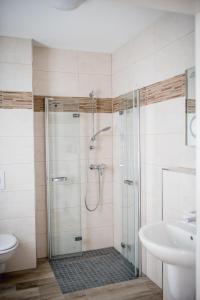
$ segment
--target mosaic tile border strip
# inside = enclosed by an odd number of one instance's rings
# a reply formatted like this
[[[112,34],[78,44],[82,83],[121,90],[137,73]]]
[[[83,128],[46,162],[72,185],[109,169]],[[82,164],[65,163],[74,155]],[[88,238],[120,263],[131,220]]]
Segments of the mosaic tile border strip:
[[[142,106],[151,104],[183,96],[186,96],[186,74],[181,74],[170,78],[153,84],[140,89],[140,105]],[[0,91],[0,108],[9,109],[32,109],[34,101],[34,112],[43,112],[45,108],[44,100],[46,96],[34,96],[34,100],[32,92],[18,92]],[[126,94],[115,98],[101,98],[95,100],[95,111],[98,113],[110,113],[128,109],[133,107],[133,94],[134,93],[130,92]],[[53,97],[54,104],[54,111],[73,111],[78,109],[79,112],[93,112],[93,107],[90,98],[86,97]],[[190,110],[194,111],[194,105],[190,103]],[[53,96],[48,96],[51,98]],[[57,105],[55,110],[56,103]]]
[[[89,113],[93,111],[93,109],[98,113],[112,113],[112,98],[106,98],[96,99],[94,103],[89,99],[91,98],[83,97],[55,97],[49,96],[49,98],[52,98],[52,110],[57,111],[74,111],[85,112]],[[36,112],[40,112],[44,111],[45,107],[45,96],[34,96],[34,111]],[[51,108],[51,103],[50,105],[50,110]]]
[[[33,105],[33,96],[32,92],[16,92],[4,91],[0,91],[0,109],[32,109]]]
[[[128,92],[130,93],[127,93],[118,97],[113,99],[112,104],[112,111],[114,112],[126,110],[132,108],[133,108],[133,92]]]
[[[145,87],[140,89],[140,105],[142,106],[164,101],[183,96],[186,96],[186,75],[184,74],[180,74],[182,75],[175,76],[166,80],[161,81],[151,85]]]

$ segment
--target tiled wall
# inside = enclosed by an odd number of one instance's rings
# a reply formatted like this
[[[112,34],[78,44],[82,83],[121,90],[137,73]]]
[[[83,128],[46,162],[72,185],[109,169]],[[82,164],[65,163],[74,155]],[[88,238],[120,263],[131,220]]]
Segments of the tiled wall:
[[[157,22],[153,24],[128,43],[113,53],[112,60],[112,76],[113,98],[135,89],[142,89],[145,93],[150,89],[145,87],[156,83],[159,87],[163,86],[159,82],[163,80],[171,80],[170,78],[184,73],[186,69],[194,65],[194,20],[192,16],[187,16],[171,13],[166,13]],[[162,191],[161,186],[161,169],[164,167],[176,166],[189,167],[193,168],[195,165],[195,148],[185,146],[185,97],[181,94],[177,97],[167,95],[165,99],[159,99],[159,93],[157,93],[155,98],[159,101],[151,101],[141,108],[141,146],[142,176],[141,180],[142,184],[142,224],[161,220],[162,215],[161,200]],[[149,255],[146,255],[144,250],[143,257],[143,272],[161,287],[162,285],[162,267],[160,262]],[[113,178],[117,170],[116,162],[113,159]],[[114,205],[114,216],[118,218],[117,208]],[[115,195],[116,187],[114,182],[113,195],[113,199],[118,195]],[[113,157],[115,157],[117,150],[114,143],[114,150]],[[115,138],[116,132],[115,125],[113,135]],[[115,115],[113,121],[114,124]]]
[[[1,44],[0,53],[0,70],[1,68],[0,77],[0,90],[9,91],[19,91],[28,92],[32,91],[32,45],[31,40],[26,39],[14,38],[1,37],[0,40]]]
[[[107,54],[90,53],[84,52],[42,48],[43,47],[34,47],[33,75],[34,95],[38,95],[41,97],[35,97],[35,132],[36,166],[36,205],[37,209],[36,213],[37,217],[37,257],[43,257],[47,255],[47,227],[45,222],[46,218],[45,171],[44,136],[44,121],[43,96],[51,96],[55,97],[56,101],[60,98],[61,104],[64,98],[66,103],[71,103],[75,99],[80,102],[80,125],[81,159],[81,186],[82,220],[83,250],[96,249],[111,246],[113,245],[112,203],[112,130],[105,132],[98,137],[97,148],[91,152],[91,162],[99,162],[107,164],[107,168],[105,172],[105,176],[103,197],[104,201],[102,206],[94,213],[88,213],[84,206],[85,185],[86,181],[85,176],[88,153],[88,145],[91,134],[91,113],[91,109],[87,107],[89,101],[88,96],[91,91],[94,90],[98,99],[97,104],[97,113],[95,113],[95,121],[96,125],[95,132],[107,126],[112,126],[112,118],[111,95],[111,55]],[[96,171],[90,171],[93,173],[89,176],[89,189],[88,196],[89,204],[92,206],[97,199],[98,194],[97,177],[92,175]],[[65,106],[64,110],[71,110],[70,105]],[[69,130],[70,136],[73,132]]]
[[[142,161],[142,190],[143,212],[146,207],[146,222],[149,223],[161,220],[162,212],[162,201],[161,170],[165,167],[195,167],[195,148],[186,146],[185,141],[185,98],[182,97],[177,98],[146,106],[141,108],[141,139]],[[161,277],[161,263],[155,259],[148,255],[147,258],[147,274],[156,281],[160,285],[162,284]]]
[[[89,141],[92,135],[91,120],[91,115],[86,113],[81,113],[80,117],[81,137],[80,141],[81,153],[81,167],[82,173],[81,186],[82,204],[83,248],[84,250],[95,249],[113,246],[113,225],[112,200],[113,202],[112,193],[112,129],[101,134],[98,137],[95,150],[90,151],[90,163],[105,163],[106,167],[104,175],[103,190],[103,204],[95,212],[91,213],[86,210],[84,203],[86,184],[86,171],[88,155],[88,149]],[[96,171],[89,171],[89,182],[87,200],[89,207],[94,207],[98,200],[98,177]],[[105,127],[110,126],[112,127],[112,113],[98,113],[94,115],[96,120],[95,132]]]
[[[33,84],[34,95],[54,96],[87,97],[89,92],[94,89],[98,98],[111,98],[111,54],[106,54],[85,52],[60,50],[56,49],[51,49],[40,47],[34,47]]]
[[[36,252],[35,229],[35,197],[34,174],[34,147],[33,124],[32,95],[32,45],[31,40],[12,38],[0,37],[0,91],[1,89],[0,112],[0,169],[5,171],[5,190],[0,191],[0,233],[12,233],[16,235],[19,240],[20,245],[16,253],[7,265],[7,271],[12,271],[36,267]]]
[[[127,93],[133,89],[137,89],[172,77],[183,73],[189,67],[194,65],[194,19],[192,16],[188,16],[172,13],[166,13],[155,23],[150,26],[135,38],[113,53],[112,58],[112,96],[115,97]]]
[[[142,89],[145,105],[141,107],[142,178],[142,223],[161,220],[161,168],[174,166],[195,167],[194,148],[185,146],[185,100],[182,94],[170,97],[166,96],[167,101],[149,101],[149,92],[152,98],[150,85],[184,73],[185,69],[194,65],[194,31],[193,17],[169,13],[162,16],[160,20],[152,25],[134,39],[115,52],[112,57],[112,75],[111,71],[111,55],[73,51],[69,51],[39,47],[34,47],[33,78],[33,94],[41,96],[70,97],[88,97],[90,90],[95,90],[98,98],[114,98],[138,88]],[[0,168],[6,170],[6,190],[0,193],[0,204],[2,215],[0,213],[0,230],[14,232],[19,237],[21,245],[16,255],[8,265],[9,270],[35,267],[35,227],[34,182],[33,134],[33,117],[30,101],[26,102],[28,93],[32,93],[32,46],[30,40],[6,38],[1,38],[0,57],[0,90],[5,92],[1,93],[0,106],[0,123],[1,155]],[[113,245],[113,222],[114,224],[114,246],[120,245],[116,238],[121,227],[116,227],[115,219],[119,219],[120,208],[114,205],[113,214],[113,196],[116,204],[119,198],[119,190],[120,184],[117,180],[117,174],[118,170],[117,161],[119,137],[119,121],[117,116],[118,112],[113,114],[103,109],[96,114],[96,131],[106,126],[112,126],[113,131],[108,131],[98,137],[97,149],[92,154],[91,162],[105,162],[108,167],[105,172],[104,193],[104,204],[92,215],[85,210],[82,197],[83,250],[105,247]],[[34,116],[35,152],[37,257],[47,256],[46,200],[45,187],[44,112],[37,108]],[[85,176],[89,137],[91,136],[91,115],[87,112],[81,111],[80,118],[81,164],[81,187],[83,196],[85,189]],[[143,255],[143,271],[154,281],[161,286],[161,263],[149,255]],[[89,202],[92,203],[97,195],[97,178],[89,175]],[[116,100],[113,107],[116,112],[118,105]],[[17,93],[12,95],[6,91]],[[154,98],[160,98],[157,93]],[[114,182],[112,190],[113,174]],[[15,151],[10,152],[15,147]]]

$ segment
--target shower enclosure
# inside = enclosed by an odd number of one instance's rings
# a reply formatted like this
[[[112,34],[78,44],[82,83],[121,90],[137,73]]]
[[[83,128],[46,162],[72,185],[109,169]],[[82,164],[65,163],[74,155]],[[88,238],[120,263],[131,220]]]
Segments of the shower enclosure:
[[[48,254],[50,259],[54,259],[71,256],[79,256],[83,254],[82,235],[83,237],[81,218],[83,206],[85,204],[84,208],[91,215],[95,211],[87,207],[87,194],[82,196],[81,185],[81,177],[82,172],[81,168],[80,123],[81,116],[79,99],[61,99],[45,98],[46,154],[47,201],[48,207]],[[139,146],[139,108],[138,93],[130,95],[122,101],[118,112],[119,116],[120,139],[120,157],[118,162],[120,167],[121,204],[119,220],[121,217],[121,238],[120,253],[133,265],[134,271],[134,276],[139,276],[139,249],[138,232],[140,220],[140,185]],[[94,131],[94,127],[91,123],[92,133],[88,145],[88,154],[95,150],[96,144],[93,142],[106,131],[110,130],[112,126],[103,127],[97,132]],[[96,172],[98,171],[100,176],[106,172],[106,166],[102,160],[102,164],[91,164],[88,157],[88,163],[87,167]],[[94,106],[94,110],[89,112],[94,125],[94,113],[96,113],[96,106]],[[100,186],[96,191],[97,195],[100,190]],[[92,94],[89,99],[92,100]],[[100,209],[98,206],[94,209]]]

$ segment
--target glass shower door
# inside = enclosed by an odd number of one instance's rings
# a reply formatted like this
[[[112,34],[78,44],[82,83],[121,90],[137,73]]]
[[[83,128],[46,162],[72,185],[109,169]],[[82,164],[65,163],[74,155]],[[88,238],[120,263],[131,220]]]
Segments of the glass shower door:
[[[79,106],[79,102],[74,100],[59,100],[47,98],[45,100],[46,128],[46,149],[47,183],[48,222],[48,233],[49,255],[50,258],[72,254],[81,254],[82,248],[81,225],[81,209],[80,176],[80,129]]]
[[[122,153],[122,164],[123,168],[122,177],[122,242],[122,253],[127,260],[134,266],[135,272],[135,276],[139,276],[139,261],[138,252],[139,242],[138,238],[139,222],[139,200],[140,186],[139,153],[139,107],[137,101],[137,95],[129,94],[124,101],[123,106],[123,134]]]

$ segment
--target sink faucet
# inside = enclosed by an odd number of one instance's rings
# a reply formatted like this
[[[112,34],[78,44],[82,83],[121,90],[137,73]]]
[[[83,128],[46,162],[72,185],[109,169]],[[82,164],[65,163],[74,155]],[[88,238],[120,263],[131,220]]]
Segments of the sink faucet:
[[[187,214],[188,215],[183,216],[183,219],[182,220],[187,223],[196,223],[196,211],[192,211]]]

